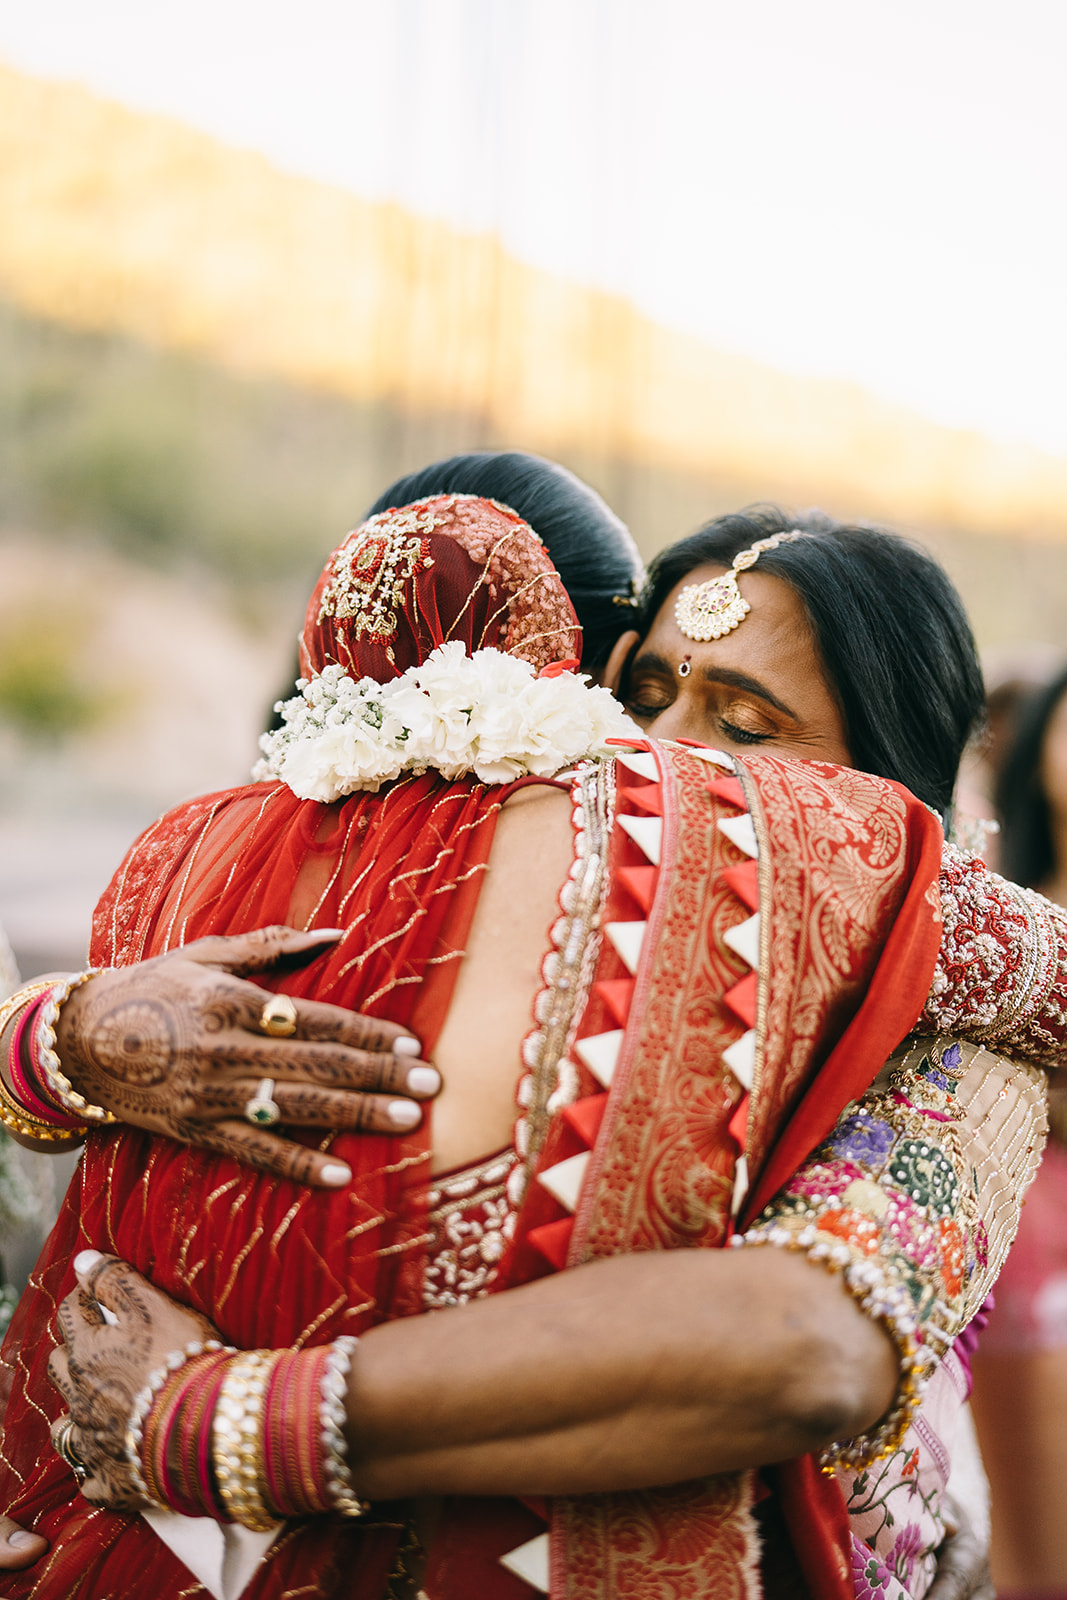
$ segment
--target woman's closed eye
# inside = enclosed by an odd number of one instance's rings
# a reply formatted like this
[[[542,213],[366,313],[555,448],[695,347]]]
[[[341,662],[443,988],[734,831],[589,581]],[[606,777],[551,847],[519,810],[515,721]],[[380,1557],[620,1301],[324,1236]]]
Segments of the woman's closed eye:
[[[718,724],[721,733],[732,742],[742,744],[759,744],[773,739],[775,735],[770,732],[761,732],[740,727],[723,717],[719,717]]]

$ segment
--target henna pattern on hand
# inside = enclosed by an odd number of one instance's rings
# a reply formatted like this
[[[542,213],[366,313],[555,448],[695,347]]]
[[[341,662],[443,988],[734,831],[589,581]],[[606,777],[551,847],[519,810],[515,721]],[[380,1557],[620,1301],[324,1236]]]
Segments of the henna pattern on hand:
[[[105,1323],[94,1295],[78,1288],[59,1304],[56,1321],[62,1343],[49,1358],[50,1379],[63,1398],[74,1426],[71,1444],[89,1473],[80,1491],[91,1503],[124,1512],[136,1511],[145,1503],[134,1486],[126,1453],[126,1429],[137,1395],[170,1352],[192,1340],[218,1337],[209,1320],[169,1299],[123,1263],[105,1258],[101,1266],[106,1276],[106,1301],[119,1317],[116,1326]]]
[[[397,1132],[389,1104],[398,1096],[408,1097],[407,1079],[415,1060],[392,1055],[395,1026],[301,999],[297,1037],[285,1040],[267,1037],[258,1029],[265,991],[236,974],[304,961],[320,950],[314,938],[285,929],[268,929],[230,939],[214,937],[130,968],[105,972],[78,990],[63,1007],[56,1031],[63,1066],[79,1091],[129,1124],[226,1154],[265,1170],[306,1181],[322,1160],[275,1133],[256,1132],[239,1119],[262,1078],[272,1078],[288,1126]]]
[[[110,1064],[110,1074],[135,1087],[151,1086],[167,1081],[178,1044],[173,1018],[167,1006],[150,999],[135,999],[103,1012],[96,1023],[92,1039],[92,1053],[96,1062]]]

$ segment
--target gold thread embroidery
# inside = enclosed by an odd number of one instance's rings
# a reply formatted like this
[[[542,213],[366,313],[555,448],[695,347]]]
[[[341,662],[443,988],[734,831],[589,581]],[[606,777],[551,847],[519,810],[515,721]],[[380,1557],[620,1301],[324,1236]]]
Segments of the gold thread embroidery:
[[[419,573],[433,565],[426,536],[450,519],[423,507],[414,507],[402,512],[387,512],[369,520],[340,548],[332,562],[333,577],[323,592],[317,620],[321,623],[326,616],[350,620],[353,639],[367,637],[372,644],[384,645],[396,636],[398,613],[404,606],[404,587]]]

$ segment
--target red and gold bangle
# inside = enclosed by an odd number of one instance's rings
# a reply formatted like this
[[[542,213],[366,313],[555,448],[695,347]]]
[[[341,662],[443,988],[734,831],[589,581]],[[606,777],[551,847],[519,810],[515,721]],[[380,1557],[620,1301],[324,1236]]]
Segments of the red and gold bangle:
[[[267,1494],[273,1504],[291,1514],[310,1514],[330,1510],[349,1516],[363,1515],[368,1508],[355,1494],[347,1463],[344,1430],[348,1370],[357,1339],[345,1336],[324,1347],[283,1354],[274,1369],[265,1398],[263,1417],[264,1449],[263,1455]]]
[[[32,1059],[32,1036],[38,1022],[38,1014],[44,1003],[43,998],[38,998],[24,1009],[13,1033],[8,1063],[12,1089],[30,1116],[44,1124],[62,1128],[69,1132],[84,1132],[87,1126],[84,1120],[73,1117],[47,1098],[42,1086],[32,1083],[24,1068],[24,1061]]]
[[[192,1517],[205,1516],[265,1532],[283,1518],[335,1512],[356,1517],[368,1509],[355,1495],[347,1464],[344,1428],[348,1369],[357,1340],[345,1336],[330,1345],[299,1351],[232,1351],[215,1343],[194,1343],[169,1356],[138,1396],[127,1430],[127,1455],[136,1487],[151,1501]]]
[[[168,1355],[162,1366],[150,1373],[145,1385],[135,1397],[125,1431],[125,1456],[133,1486],[144,1498],[161,1505],[168,1504],[150,1491],[143,1472],[144,1437],[146,1428],[159,1439],[153,1450],[153,1460],[149,1470],[153,1472],[156,1490],[161,1489],[167,1477],[166,1471],[160,1472],[158,1451],[166,1449],[166,1436],[159,1431],[151,1419],[161,1393],[172,1394],[172,1377],[180,1372],[185,1379],[189,1365],[205,1355],[227,1357],[234,1354],[233,1347],[224,1347],[215,1339],[194,1341]]]
[[[268,1493],[272,1503],[296,1515],[317,1514],[330,1508],[317,1421],[320,1388],[329,1347],[316,1347],[298,1352],[286,1352],[274,1369],[264,1411],[264,1460]]]
[[[21,1042],[23,1031],[21,1024],[16,1032],[8,1053],[8,1066],[11,1082],[10,1088],[0,1074],[0,1125],[21,1136],[44,1142],[68,1142],[83,1131],[81,1124],[65,1125],[53,1117],[48,1108],[24,1101],[19,1095],[20,1083],[15,1074],[15,1046]],[[0,1035],[20,1013],[31,1011],[54,986],[51,980],[36,981],[23,987],[0,1004]]]
[[[203,1419],[198,1402],[212,1393],[212,1379],[217,1375],[221,1384],[221,1369],[229,1359],[227,1351],[216,1349],[195,1357],[169,1377],[157,1394],[144,1420],[141,1447],[141,1467],[145,1484],[152,1499],[190,1517],[221,1516],[221,1509],[208,1490],[206,1495],[197,1469],[195,1450],[186,1448],[189,1437]]]

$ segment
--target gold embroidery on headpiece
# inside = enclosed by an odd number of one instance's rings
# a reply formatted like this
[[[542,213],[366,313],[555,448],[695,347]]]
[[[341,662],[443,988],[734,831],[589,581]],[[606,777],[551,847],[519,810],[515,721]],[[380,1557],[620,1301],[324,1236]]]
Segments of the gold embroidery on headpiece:
[[[452,518],[422,506],[398,511],[383,512],[365,522],[338,551],[332,562],[333,577],[323,592],[317,621],[329,615],[339,619],[352,619],[352,635],[355,640],[367,636],[372,643],[384,645],[396,635],[399,611],[403,609],[405,585],[418,573],[434,565],[426,537],[436,529],[449,523]]]
[[[730,570],[723,575],[699,584],[688,586],[681,591],[675,605],[676,621],[681,633],[696,642],[706,642],[720,637],[734,630],[751,610],[751,606],[739,592],[736,574],[753,566],[762,553],[805,536],[804,530],[794,529],[756,542],[735,557]]]

